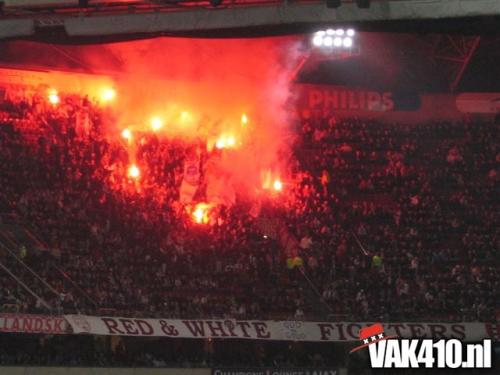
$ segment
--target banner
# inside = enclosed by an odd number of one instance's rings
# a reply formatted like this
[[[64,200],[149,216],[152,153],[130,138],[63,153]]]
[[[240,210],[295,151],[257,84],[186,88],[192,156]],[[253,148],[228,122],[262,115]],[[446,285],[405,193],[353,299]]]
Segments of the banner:
[[[212,375],[292,375],[339,375],[339,370],[331,368],[264,368],[212,368]]]
[[[12,314],[4,313],[0,313],[0,332],[25,333],[61,334],[66,334],[68,327],[67,323],[63,317],[59,317],[36,315]]]
[[[424,93],[413,91],[404,91],[387,88],[380,88],[376,89],[370,88],[296,83],[293,87],[293,93],[298,117],[307,121],[312,120],[319,120],[327,118],[350,118],[354,116],[363,119],[374,119],[405,124],[419,124],[423,122],[440,120],[453,121],[463,121],[463,113],[458,110],[456,101],[457,95],[446,93]],[[491,107],[491,100],[487,106]]]
[[[160,336],[176,338],[208,338],[274,340],[325,342],[336,341],[359,341],[359,330],[373,322],[354,323],[350,322],[314,322],[292,321],[266,321],[254,320],[250,321],[234,320],[197,320],[143,319],[112,317],[98,317],[79,315],[64,315],[75,333],[81,333],[101,335],[146,336]],[[480,323],[383,323],[386,334],[406,338],[454,338],[464,341],[476,341],[485,338],[499,339],[500,325]]]
[[[456,98],[456,105],[459,111],[463,113],[486,114],[495,114],[500,113],[500,93],[496,92],[491,93],[463,93],[459,94]]]
[[[379,91],[362,88],[328,85],[297,84],[295,87],[297,98],[297,104],[300,109],[319,110],[329,112],[345,111],[350,112],[379,112],[402,111],[416,111],[420,109],[421,105],[421,97],[415,92],[405,92]]]
[[[200,160],[199,156],[197,152],[193,152],[193,154],[186,158],[183,169],[184,169],[183,179],[181,183],[180,190],[180,202],[184,204],[192,202],[193,199],[198,189],[199,185],[200,175],[201,175],[199,167],[200,165]]]

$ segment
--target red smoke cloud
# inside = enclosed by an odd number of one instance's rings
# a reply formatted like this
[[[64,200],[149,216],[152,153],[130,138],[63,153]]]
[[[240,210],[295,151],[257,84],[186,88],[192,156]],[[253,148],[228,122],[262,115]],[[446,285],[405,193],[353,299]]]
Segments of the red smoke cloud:
[[[31,76],[35,86],[39,79],[60,94],[77,93],[97,99],[111,116],[104,121],[104,135],[128,152],[127,165],[120,165],[113,169],[117,175],[133,180],[134,191],[140,191],[143,181],[147,181],[148,169],[136,156],[137,146],[141,141],[141,132],[153,132],[161,139],[181,139],[199,147],[191,157],[195,171],[197,160],[204,162],[203,172],[209,204],[234,202],[236,194],[253,198],[260,193],[275,194],[280,191],[287,179],[288,157],[292,134],[290,114],[295,112],[291,102],[291,76],[301,57],[299,51],[300,37],[275,37],[255,39],[212,39],[160,38],[104,45],[84,46],[46,46],[28,42],[18,42],[11,52],[34,51],[30,59],[45,62],[55,62],[48,73],[39,74],[32,72],[23,77],[23,82]],[[77,74],[75,64],[100,75]],[[199,157],[201,148],[208,150],[208,160]],[[272,188],[275,180],[280,182],[280,189]],[[64,68],[71,70],[65,73],[57,71]],[[164,186],[157,186],[159,195]],[[52,99],[57,106],[57,99],[54,94]],[[67,58],[71,64],[62,62]]]
[[[133,131],[155,131],[159,137],[176,138],[206,142],[209,149],[215,147],[225,149],[220,157],[211,161],[206,178],[213,180],[223,175],[225,187],[240,193],[256,193],[262,184],[261,178],[263,171],[270,171],[278,177],[286,175],[288,150],[292,133],[290,123],[291,108],[287,106],[290,96],[290,74],[295,67],[299,58],[297,38],[280,38],[242,39],[199,39],[165,38],[115,44],[106,47],[122,62],[121,71],[116,80],[117,98],[115,105],[117,116],[116,129],[109,129],[109,135],[118,138],[125,127]]]

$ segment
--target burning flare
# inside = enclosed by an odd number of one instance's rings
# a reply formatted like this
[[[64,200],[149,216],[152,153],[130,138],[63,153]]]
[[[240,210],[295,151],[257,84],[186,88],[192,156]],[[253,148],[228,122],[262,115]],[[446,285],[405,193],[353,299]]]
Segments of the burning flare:
[[[230,135],[222,135],[216,142],[215,144],[216,148],[220,149],[229,148],[234,148],[236,145],[236,139],[234,136]]]
[[[282,182],[278,179],[276,179],[273,184],[273,187],[275,191],[281,191],[283,187],[283,186]]]
[[[195,207],[192,213],[192,217],[194,222],[198,224],[207,224],[209,221],[209,211],[210,205],[209,205],[205,203],[198,203]]]
[[[155,116],[151,118],[150,123],[151,127],[153,131],[157,131],[161,129],[163,126],[163,121],[160,117],[156,116]]]
[[[130,178],[137,179],[140,177],[140,171],[138,167],[134,164],[132,164],[128,169],[128,175]]]
[[[56,105],[60,102],[60,99],[57,90],[53,89],[51,90],[50,90],[48,95],[48,99],[51,104]]]
[[[248,124],[248,118],[246,114],[243,114],[241,117],[241,123],[244,127],[245,126]]]
[[[121,136],[128,141],[130,141],[132,137],[132,132],[127,128],[125,129],[121,132]]]
[[[105,102],[110,102],[114,100],[116,96],[116,92],[113,88],[109,87],[101,89],[100,98],[102,102],[107,103]]]

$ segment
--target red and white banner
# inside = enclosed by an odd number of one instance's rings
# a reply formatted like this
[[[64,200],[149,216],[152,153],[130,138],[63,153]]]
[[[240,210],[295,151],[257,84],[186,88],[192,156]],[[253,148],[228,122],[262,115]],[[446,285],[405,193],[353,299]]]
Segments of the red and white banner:
[[[66,320],[62,317],[35,315],[16,314],[0,313],[0,332],[27,333],[59,334],[66,334],[68,327]]]
[[[180,320],[158,319],[144,319],[109,317],[97,317],[78,315],[64,315],[75,333],[83,333],[101,335],[145,336],[159,336],[179,338],[224,338],[270,340],[316,341],[316,342],[335,341],[359,341],[359,329],[372,323],[334,322],[271,321],[211,320]],[[405,338],[456,338],[463,341],[476,341],[485,338],[499,339],[500,325],[478,323],[383,323],[385,331],[389,335],[395,335]]]

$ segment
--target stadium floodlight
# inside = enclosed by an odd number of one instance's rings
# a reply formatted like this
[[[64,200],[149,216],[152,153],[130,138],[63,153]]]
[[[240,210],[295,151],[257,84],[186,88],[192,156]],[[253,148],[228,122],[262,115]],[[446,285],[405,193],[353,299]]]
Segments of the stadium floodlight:
[[[352,47],[353,42],[352,38],[348,37],[347,37],[345,38],[344,38],[342,43],[344,47],[348,48]]]
[[[319,35],[315,35],[312,41],[313,45],[319,47],[323,45],[323,36]]]
[[[327,29],[318,31],[313,34],[311,41],[313,46],[319,48],[330,51],[342,48],[351,48],[354,44],[355,30],[351,28],[347,29],[339,28],[337,29],[329,28]]]
[[[327,47],[331,47],[333,44],[333,38],[330,36],[326,36],[323,40],[323,45]]]

